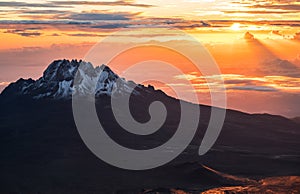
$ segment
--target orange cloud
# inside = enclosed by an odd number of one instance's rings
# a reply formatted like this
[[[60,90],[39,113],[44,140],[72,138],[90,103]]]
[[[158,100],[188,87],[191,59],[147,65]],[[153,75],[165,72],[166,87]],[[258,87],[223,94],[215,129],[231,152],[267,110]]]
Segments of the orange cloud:
[[[196,76],[192,74],[185,75],[180,75],[173,77],[176,79],[186,79],[192,82],[194,87],[200,92],[204,92],[209,90],[208,85],[209,84],[213,84],[215,89],[220,89],[223,83],[221,83],[219,77],[221,76],[224,80],[224,84],[226,89],[230,91],[231,90],[245,90],[249,91],[270,92],[284,91],[287,92],[300,92],[300,78],[296,78],[284,76],[264,76],[260,77],[254,76],[248,76],[237,74],[227,74],[212,76]],[[179,84],[169,84],[172,86],[183,86]],[[208,84],[207,80],[210,82]]]

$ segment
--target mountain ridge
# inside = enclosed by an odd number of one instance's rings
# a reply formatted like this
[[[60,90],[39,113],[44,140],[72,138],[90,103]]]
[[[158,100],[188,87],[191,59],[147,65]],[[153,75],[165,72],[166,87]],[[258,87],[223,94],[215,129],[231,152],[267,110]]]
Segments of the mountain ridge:
[[[89,62],[74,59],[70,60],[62,59],[64,60],[55,60],[47,67],[40,78],[34,81],[32,78],[26,79],[21,78],[15,82],[11,83],[1,92],[0,96],[9,98],[13,96],[24,96],[31,97],[34,99],[48,98],[57,99],[70,99],[74,93],[83,96],[91,94],[97,97],[104,95],[110,96],[116,92],[120,94],[124,93],[131,93],[136,96],[140,93],[136,90],[132,90],[135,88],[141,89],[154,90],[153,86],[146,87],[140,84],[137,84],[132,81],[127,81],[123,78],[121,78],[116,74],[107,66],[103,64],[103,65],[95,67]],[[78,82],[74,87],[74,81]]]

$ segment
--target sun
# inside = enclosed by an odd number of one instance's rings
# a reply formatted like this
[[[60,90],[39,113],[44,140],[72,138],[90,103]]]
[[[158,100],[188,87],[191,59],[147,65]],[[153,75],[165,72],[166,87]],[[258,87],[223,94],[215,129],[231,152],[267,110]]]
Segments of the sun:
[[[236,31],[240,30],[240,24],[239,23],[235,23],[231,25],[233,26],[230,27],[231,30]]]

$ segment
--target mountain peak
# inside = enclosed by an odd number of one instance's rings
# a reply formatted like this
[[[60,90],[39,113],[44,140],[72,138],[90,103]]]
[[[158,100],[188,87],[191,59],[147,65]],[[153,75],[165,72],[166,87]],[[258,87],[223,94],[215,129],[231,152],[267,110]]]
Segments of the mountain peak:
[[[44,98],[65,99],[71,98],[73,93],[75,93],[83,96],[89,94],[93,94],[96,96],[106,95],[111,96],[114,91],[121,93],[126,92],[130,92],[130,88],[141,87],[130,80],[128,83],[125,79],[117,79],[120,77],[112,71],[108,66],[104,65],[94,67],[91,63],[80,60],[68,60],[64,59],[62,60],[55,60],[45,70],[42,77],[35,81],[31,79],[20,79],[16,82],[11,84],[3,90],[1,96],[29,96],[36,99]],[[75,76],[80,76],[75,79],[80,83],[73,88]],[[96,83],[96,87],[93,88],[91,83]],[[135,94],[139,94],[135,90]]]

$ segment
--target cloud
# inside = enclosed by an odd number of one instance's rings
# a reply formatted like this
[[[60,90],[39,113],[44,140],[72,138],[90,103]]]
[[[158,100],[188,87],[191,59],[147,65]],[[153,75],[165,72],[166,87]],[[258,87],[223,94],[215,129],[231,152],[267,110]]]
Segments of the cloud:
[[[22,14],[18,17],[20,17],[28,19],[32,19],[26,22],[29,23],[34,23],[32,22],[41,23],[52,23],[50,22],[57,23],[74,23],[79,22],[80,25],[82,21],[86,21],[90,22],[85,24],[90,24],[95,21],[112,21],[129,20],[140,14],[141,13],[123,12],[117,12],[99,11],[81,12],[81,13],[70,11],[58,12],[54,10],[51,10],[47,15],[46,11],[37,10],[39,11],[28,11],[32,13],[30,14]]]
[[[5,25],[14,25],[12,24],[19,25],[39,25],[37,26],[44,25],[52,25],[67,24],[79,24],[77,25],[84,24],[82,25],[92,24],[92,22],[82,21],[70,21],[60,20],[62,21],[56,20],[37,20],[32,19],[28,20],[0,20],[0,24]]]
[[[299,66],[300,66],[300,54],[298,54],[294,60],[293,63]]]
[[[124,28],[130,26],[130,24],[126,23],[115,23],[111,24],[107,24],[95,25],[90,28],[106,29],[115,29]]]
[[[76,14],[76,13],[69,15],[64,16],[60,16],[60,19],[64,19],[81,20],[93,21],[102,20],[129,20],[133,18],[133,17],[137,15],[138,14],[129,13],[125,13],[125,12],[123,13],[82,13]]]
[[[269,60],[262,63],[261,63],[259,67],[256,71],[257,73],[265,75],[277,75],[293,77],[300,78],[300,68],[294,64],[287,60],[277,59],[273,60]]]
[[[249,25],[259,25],[264,26],[262,25],[277,26],[292,26],[290,27],[300,26],[300,20],[252,20],[254,21],[248,20],[244,20],[240,19],[230,20],[222,19],[224,20],[206,20],[205,22],[209,24],[211,28],[212,27],[229,27],[234,23],[239,23],[246,26]],[[192,21],[191,19],[190,21]]]
[[[185,23],[174,25],[173,27],[180,29],[191,29],[203,27],[210,27],[211,25],[202,21],[198,22],[189,21],[191,22],[186,21]]]
[[[142,7],[146,8],[151,7],[153,7],[153,5],[136,3],[133,1],[120,0],[118,1],[108,1],[110,2],[100,1],[52,1],[45,3],[29,3],[16,1],[12,1],[8,2],[4,1],[0,2],[0,7],[7,7],[22,8],[27,7],[34,8],[32,7],[39,8],[71,8],[75,6],[76,5],[84,5],[103,6],[125,6]]]
[[[269,34],[268,38],[271,39],[277,40],[278,39],[292,39],[292,36],[290,35],[286,35],[281,32],[282,31],[276,30],[272,30]]]
[[[0,82],[0,86],[5,86],[9,85],[10,82]]]
[[[177,79],[181,79],[186,80],[184,79],[191,81],[189,80],[194,80],[200,77],[195,75],[189,74],[184,74],[182,75],[177,75],[173,78]]]
[[[237,74],[227,74],[208,76],[201,76],[193,74],[186,74],[184,75],[180,75],[174,76],[175,80],[186,80],[190,81],[195,89],[200,92],[208,91],[209,89],[208,85],[212,86],[213,90],[217,91],[224,87],[228,90],[242,90],[264,92],[276,92],[280,91],[289,92],[300,92],[300,78],[291,77],[278,75],[268,76],[260,76],[262,77],[254,76],[249,76]],[[180,82],[175,82],[177,83],[169,84],[172,86],[182,86]],[[221,78],[225,81],[223,83]]]
[[[149,7],[153,7],[153,5],[147,4],[134,3],[134,1],[125,1],[120,0],[118,1],[52,1],[53,4],[58,5],[85,5],[102,6],[128,6],[139,7],[143,7],[147,8]]]
[[[53,3],[30,3],[22,2],[12,1],[8,2],[4,1],[5,2],[0,2],[0,7],[11,7],[20,8],[27,7],[34,8],[32,7],[41,8],[58,8],[63,7],[68,8],[72,6],[58,5],[57,5]]]
[[[86,26],[86,28],[95,26],[94,22],[101,21],[127,21],[135,19],[140,21],[135,21],[130,24],[115,24],[103,26],[98,23],[99,29],[117,29],[121,27],[142,26],[148,27],[152,25],[159,27],[173,27],[181,29],[193,29],[205,27],[214,27],[218,28],[230,26],[233,22],[240,22],[243,26],[254,25],[296,26],[300,26],[300,20],[288,20],[290,21],[280,19],[277,21],[273,19],[271,20],[262,20],[264,19],[250,21],[240,20],[212,20],[204,21],[185,19],[180,18],[180,13],[177,19],[173,17],[167,18],[155,18],[155,14],[151,17],[137,13],[125,12],[114,12],[113,10],[120,10],[123,8],[117,7],[109,8],[105,7],[105,11],[94,13],[91,9],[86,12],[80,13],[78,12],[84,7],[91,8],[95,10],[103,10],[103,8],[98,6],[127,6],[143,8],[150,8],[154,6],[148,3],[140,3],[140,1],[129,0],[93,1],[87,0],[83,1],[73,0],[69,1],[63,0],[51,0],[44,3],[32,3],[29,1],[0,1],[0,7],[5,8],[1,11],[1,17],[4,17],[9,20],[8,16],[13,15],[16,17],[24,19],[24,21],[0,21],[0,23],[30,23],[50,23],[54,24],[59,23],[65,23],[70,22],[74,24],[76,22],[89,22],[90,26]],[[271,15],[293,13],[297,14],[299,10],[270,9],[254,8],[250,6],[275,6],[282,5],[296,7],[300,5],[292,3],[289,1],[242,1],[241,4],[250,5],[245,7],[245,10],[222,10],[222,7],[219,14],[228,15],[237,13],[239,18],[245,18],[239,13],[254,14],[271,14]],[[138,9],[138,11],[142,11],[145,9]],[[139,14],[139,18],[135,16]],[[130,7],[129,10],[133,10]],[[111,10],[110,12],[106,10]]]
[[[252,8],[260,8],[269,9],[284,10],[299,11],[300,9],[300,5],[298,4],[287,4],[281,3],[283,4],[259,4],[251,6],[249,7]]]
[[[4,32],[6,33],[10,33],[15,34],[26,37],[33,37],[40,36],[43,34],[40,32],[36,31],[32,29],[9,29]]]
[[[76,34],[68,33],[63,33],[68,36],[83,37],[97,37],[106,36],[104,35],[92,33],[74,33]]]
[[[0,94],[2,90],[7,87],[10,83],[11,82],[0,82]]]
[[[248,80],[238,79],[237,80],[233,79],[234,80],[224,80],[224,84],[229,85],[235,85],[240,84],[247,85],[245,84],[249,85],[253,84],[257,81],[252,80]]]
[[[39,14],[30,15],[26,15],[27,20],[0,20],[0,29],[4,29],[7,30],[7,28],[14,29],[27,29],[28,27],[33,28],[38,28],[41,30],[47,30],[51,29],[65,31],[99,32],[99,29],[110,30],[117,30],[123,28],[134,28],[138,27],[145,28],[170,28],[185,29],[204,28],[212,26],[210,23],[202,21],[190,20],[186,20],[178,18],[151,18],[143,17],[139,15],[141,13],[121,12],[109,12],[105,11],[101,12],[90,12],[76,13],[71,11],[63,14],[44,14],[41,20]]]
[[[242,90],[253,91],[268,92],[274,92],[279,91],[279,90],[273,87],[269,86],[261,86],[249,85],[247,86],[239,86],[227,87],[227,90]]]
[[[295,34],[293,37],[293,40],[299,40],[300,42],[300,32],[298,32],[296,33]]]
[[[281,36],[283,36],[283,34],[281,34],[281,32],[277,30],[273,30],[272,29],[271,34]]]
[[[238,14],[242,13],[251,14],[286,14],[293,13],[297,13],[299,12],[295,10],[293,11],[276,10],[271,11],[270,9],[270,11],[266,10],[230,10],[232,11],[228,10],[230,11],[222,11],[223,13],[228,14]]]
[[[244,26],[250,26],[255,25],[260,26],[264,26],[268,25],[273,26],[300,26],[300,21],[263,21],[223,20],[209,20],[207,21],[191,20],[179,18],[164,18],[148,17],[142,16],[140,12],[136,13],[128,12],[120,12],[96,11],[77,13],[79,12],[67,11],[62,12],[54,10],[18,10],[19,16],[25,19],[21,20],[0,20],[0,28],[5,29],[9,26],[16,25],[14,26],[26,25],[30,25],[38,27],[42,26],[44,29],[73,30],[73,32],[75,27],[77,31],[94,31],[98,29],[115,30],[122,28],[129,28],[138,26],[148,28],[156,27],[175,28],[186,30],[201,28],[226,28],[231,27],[232,23],[237,22]],[[251,38],[251,34],[246,34],[246,38]],[[23,11],[29,14],[22,14]],[[49,15],[45,12],[49,11]]]
[[[259,11],[264,11],[268,12],[277,11],[299,11],[300,9],[299,0],[250,0],[247,0],[243,1],[235,1],[231,3],[238,4],[242,4],[244,8],[245,7],[246,7],[250,9],[256,9]]]
[[[60,34],[56,33],[52,33],[51,36],[62,36]]]
[[[20,14],[47,14],[45,15],[54,14],[65,14],[66,12],[67,11],[59,10],[55,10],[51,9],[53,10],[47,9],[48,10],[42,9],[44,10],[21,10],[15,11],[15,13]]]

